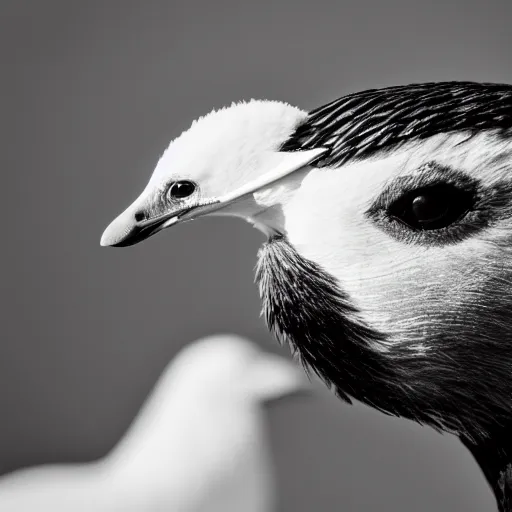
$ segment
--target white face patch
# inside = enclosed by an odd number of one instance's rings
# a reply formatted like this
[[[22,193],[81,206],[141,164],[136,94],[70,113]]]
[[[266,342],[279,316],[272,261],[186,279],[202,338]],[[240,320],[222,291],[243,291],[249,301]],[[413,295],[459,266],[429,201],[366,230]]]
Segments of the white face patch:
[[[399,178],[407,176],[412,182],[419,177],[426,164],[432,162],[455,170],[482,184],[484,188],[500,182],[512,182],[512,142],[499,140],[491,133],[485,133],[469,138],[466,134],[442,135],[408,145],[389,153],[334,169],[313,169],[304,178],[291,199],[287,198],[283,205],[285,235],[302,256],[318,264],[339,281],[341,287],[360,311],[362,319],[375,328],[389,334],[393,343],[406,340],[412,350],[424,351],[429,349],[426,335],[434,323],[450,317],[450,322],[467,321],[463,318],[465,305],[481,300],[490,275],[495,275],[501,265],[509,266],[512,244],[511,220],[503,219],[455,244],[436,245],[407,243],[392,236],[372,220],[366,213],[382,192]]]

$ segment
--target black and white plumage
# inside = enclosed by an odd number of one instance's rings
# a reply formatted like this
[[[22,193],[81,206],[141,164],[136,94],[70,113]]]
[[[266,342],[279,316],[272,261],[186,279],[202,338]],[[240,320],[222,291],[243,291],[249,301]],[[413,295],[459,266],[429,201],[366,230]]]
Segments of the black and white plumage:
[[[295,348],[306,366],[314,370],[345,399],[354,398],[390,414],[402,416],[459,435],[477,459],[495,493],[501,511],[512,509],[512,326],[512,85],[447,82],[394,87],[351,94],[308,113],[282,103],[253,101],[209,114],[169,145],[142,195],[106,229],[101,244],[122,246],[133,244],[175,223],[208,214],[243,216],[269,236],[260,252],[257,272],[265,315],[271,329]]]
[[[301,151],[322,147],[330,148],[328,155],[323,157],[321,162],[315,163],[316,167],[339,166],[355,158],[364,158],[375,152],[388,148],[394,148],[401,143],[424,139],[438,134],[467,130],[474,133],[484,130],[496,130],[505,131],[511,128],[512,91],[509,85],[466,82],[443,82],[390,87],[351,94],[333,101],[310,112],[306,121],[300,125],[281,147],[281,151]]]

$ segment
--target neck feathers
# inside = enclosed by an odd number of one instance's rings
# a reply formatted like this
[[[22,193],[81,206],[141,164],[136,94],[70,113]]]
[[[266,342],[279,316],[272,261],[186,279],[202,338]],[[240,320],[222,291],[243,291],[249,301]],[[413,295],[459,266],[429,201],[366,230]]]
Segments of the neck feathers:
[[[479,382],[471,383],[471,379],[485,377],[468,372],[464,375],[469,381],[460,386],[462,368],[457,364],[454,351],[461,349],[457,344],[445,355],[440,351],[430,351],[426,354],[419,354],[399,345],[387,343],[386,335],[365,324],[359,317],[357,310],[335,280],[318,265],[300,256],[282,235],[272,237],[260,250],[256,275],[263,304],[263,313],[269,327],[279,340],[289,343],[293,351],[297,352],[306,369],[312,369],[343,399],[350,403],[351,397],[388,414],[403,417],[440,430],[458,435],[475,457],[495,493],[501,512],[512,512],[512,414],[506,400],[497,400],[501,396],[508,396],[505,389],[497,389],[493,398],[487,397],[488,390],[479,388]],[[497,431],[495,425],[502,425]],[[450,368],[450,360],[455,366]]]

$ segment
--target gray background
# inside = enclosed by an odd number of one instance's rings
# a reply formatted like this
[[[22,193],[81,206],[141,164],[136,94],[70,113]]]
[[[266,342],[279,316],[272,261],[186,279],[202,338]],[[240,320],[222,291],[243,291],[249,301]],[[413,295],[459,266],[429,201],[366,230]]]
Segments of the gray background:
[[[206,219],[175,228],[130,249],[104,249],[98,243],[105,225],[139,193],[167,143],[200,115],[236,100],[254,97],[285,100],[307,109],[354,90],[400,83],[449,79],[511,82],[512,1],[469,1],[417,2],[409,0],[291,1],[141,1],[1,0],[0,5],[0,131],[2,182],[2,338],[0,344],[0,472],[42,462],[91,460],[105,454],[124,432],[162,369],[182,345],[208,333],[228,331],[250,336],[270,350],[278,350],[259,316],[260,305],[252,274],[261,234],[236,219]],[[455,438],[357,406],[348,407],[325,394],[315,399],[283,401],[267,407],[281,486],[280,511],[493,511],[495,503],[476,465]]]

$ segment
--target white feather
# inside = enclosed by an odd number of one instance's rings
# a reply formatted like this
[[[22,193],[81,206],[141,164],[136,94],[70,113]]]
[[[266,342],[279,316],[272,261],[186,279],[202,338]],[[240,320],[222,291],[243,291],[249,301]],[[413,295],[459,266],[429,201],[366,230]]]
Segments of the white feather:
[[[262,162],[268,153],[275,153],[296,127],[308,115],[304,111],[285,103],[275,101],[253,100],[215,111],[195,121],[189,129],[172,141],[160,159],[148,184],[149,190],[153,190],[163,183],[168,183],[169,179],[187,179],[199,183],[203,195],[207,197],[219,197],[253,180],[269,169]]]

